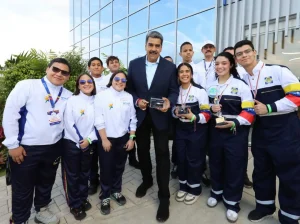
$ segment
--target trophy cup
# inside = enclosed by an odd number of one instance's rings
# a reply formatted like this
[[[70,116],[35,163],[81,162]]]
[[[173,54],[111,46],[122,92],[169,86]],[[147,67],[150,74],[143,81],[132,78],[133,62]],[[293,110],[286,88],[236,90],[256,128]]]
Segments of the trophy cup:
[[[150,108],[158,109],[162,109],[164,104],[164,100],[159,98],[151,98],[150,101]]]
[[[212,86],[210,87],[209,87],[207,92],[208,92],[209,99],[210,98],[212,98],[215,105],[219,105],[220,101],[219,97],[218,88],[217,86]],[[217,126],[221,125],[225,125],[226,124],[225,119],[222,115],[222,112],[220,111],[219,110],[216,114],[217,118],[216,119],[216,124]]]
[[[185,106],[187,105],[183,104],[182,105],[178,107],[178,115],[184,115],[189,113],[188,109],[189,108]]]

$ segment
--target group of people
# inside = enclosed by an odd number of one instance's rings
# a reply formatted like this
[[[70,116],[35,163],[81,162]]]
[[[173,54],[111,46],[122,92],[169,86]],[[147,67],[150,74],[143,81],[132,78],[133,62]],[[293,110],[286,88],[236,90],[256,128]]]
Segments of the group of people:
[[[222,200],[227,210],[226,215],[228,222],[237,222],[245,179],[248,157],[248,138],[250,127],[253,127],[251,150],[254,158],[253,187],[255,192],[256,208],[248,214],[249,221],[258,222],[275,213],[276,175],[279,179],[279,221],[284,224],[296,224],[300,218],[300,122],[297,116],[297,111],[300,104],[300,83],[289,69],[283,66],[271,65],[256,60],[256,52],[251,41],[243,40],[214,57],[215,46],[213,42],[206,42],[201,49],[206,58],[198,64],[193,63],[193,46],[187,41],[180,46],[180,54],[183,60],[176,68],[170,57],[160,57],[163,45],[163,37],[157,30],[147,33],[145,43],[146,55],[130,61],[127,74],[120,70],[118,57],[112,56],[107,59],[107,65],[110,71],[110,75],[103,75],[103,63],[98,57],[91,58],[88,63],[89,74],[80,74],[76,81],[75,91],[73,94],[62,86],[70,78],[71,68],[67,60],[60,58],[53,59],[49,64],[44,78],[19,81],[7,99],[3,117],[3,125],[6,138],[3,143],[9,149],[12,186],[12,216],[9,222],[19,224],[28,222],[34,196],[35,221],[39,223],[59,223],[59,219],[50,211],[51,193],[59,163],[61,158],[62,180],[68,205],[75,219],[82,220],[91,206],[87,195],[96,193],[99,182],[101,189],[99,197],[101,202],[100,212],[104,215],[110,214],[110,200],[114,200],[120,207],[126,203],[126,199],[122,192],[122,178],[128,153],[129,164],[141,170],[143,181],[136,191],[136,198],[144,197],[153,183],[151,158],[150,157],[151,133],[154,139],[159,204],[156,216],[157,221],[165,222],[169,217],[170,193],[169,189],[170,165],[170,158],[168,145],[170,125],[174,120],[173,155],[179,180],[179,189],[175,196],[176,201],[190,205],[196,202],[202,191],[203,176],[206,168],[206,157],[208,156],[211,186],[210,196],[207,200],[207,205],[212,208]],[[138,163],[135,156],[135,144],[137,147]],[[98,160],[100,166],[100,183],[99,175]]]

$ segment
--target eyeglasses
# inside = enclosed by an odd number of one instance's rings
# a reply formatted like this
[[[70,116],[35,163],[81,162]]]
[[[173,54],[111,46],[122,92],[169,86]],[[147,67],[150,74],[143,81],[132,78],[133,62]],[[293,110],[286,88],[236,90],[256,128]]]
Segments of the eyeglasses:
[[[249,53],[255,50],[251,49],[247,49],[247,50],[240,52],[238,52],[234,55],[237,57],[242,57],[245,52],[245,55],[251,54]]]
[[[93,80],[89,79],[90,80],[80,80],[79,83],[81,85],[85,85],[86,83],[91,84],[93,84]]]
[[[70,74],[70,72],[62,70],[54,66],[53,65],[52,70],[53,72],[57,73],[62,72],[60,73],[64,76],[69,76]]]
[[[214,48],[214,45],[209,44],[207,45],[206,45],[202,48],[206,49],[210,48]]]
[[[126,83],[127,81],[127,79],[126,78],[114,77],[114,81],[118,82],[121,81],[122,83]]]

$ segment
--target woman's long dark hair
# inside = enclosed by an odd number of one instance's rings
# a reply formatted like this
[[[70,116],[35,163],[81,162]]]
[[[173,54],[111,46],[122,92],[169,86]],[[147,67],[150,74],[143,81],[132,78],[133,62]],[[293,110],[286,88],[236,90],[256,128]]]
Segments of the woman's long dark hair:
[[[84,74],[80,74],[77,79],[76,82],[75,90],[73,95],[79,95],[80,91],[79,86],[80,85],[79,82],[81,77],[85,75],[87,75],[93,82],[94,89],[93,89],[91,93],[92,97],[94,95],[96,95],[96,87],[93,77],[91,75],[83,73]]]
[[[127,74],[124,72],[120,70],[116,72],[111,75],[109,82],[107,85],[107,87],[111,87],[112,86],[112,82],[115,76],[120,73],[124,75],[127,80],[129,80],[127,78]],[[126,85],[127,87],[127,82]]]
[[[178,82],[180,86],[181,84],[181,82],[179,78],[179,73],[182,66],[187,66],[191,72],[191,81],[190,81],[193,86],[198,85],[194,82],[193,77],[193,70],[192,66],[188,63],[184,62],[180,64],[179,64],[177,68]]]
[[[219,54],[215,57],[215,61],[218,57],[222,56],[225,57],[229,60],[231,68],[230,69],[230,74],[232,74],[234,78],[236,78],[240,79],[239,73],[238,72],[236,68],[236,63],[234,58],[233,55],[228,52],[223,52]],[[216,72],[216,76],[218,76],[217,74]]]

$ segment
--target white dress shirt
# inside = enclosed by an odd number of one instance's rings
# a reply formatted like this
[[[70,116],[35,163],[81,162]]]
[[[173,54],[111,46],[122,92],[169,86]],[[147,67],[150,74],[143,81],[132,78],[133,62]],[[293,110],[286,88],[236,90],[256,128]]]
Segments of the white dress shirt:
[[[112,74],[112,73],[107,74],[109,75],[105,75],[103,74],[98,78],[93,77],[95,82],[97,94],[98,93],[102,91],[107,89],[107,85],[109,82],[110,78]]]
[[[153,63],[148,61],[147,56],[146,59],[146,63],[145,61],[146,70],[146,74],[148,89],[150,89],[155,73],[160,59],[160,57],[158,57],[157,61]]]

